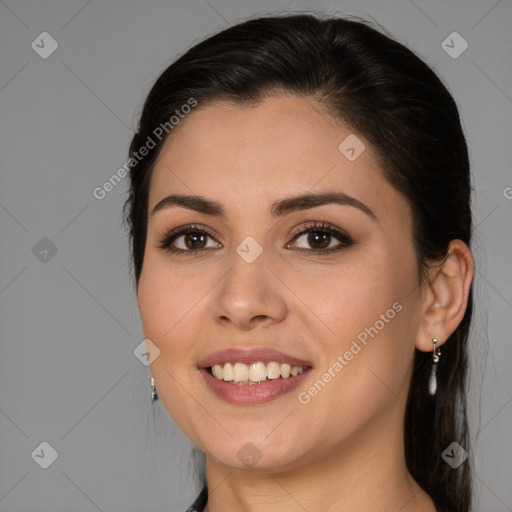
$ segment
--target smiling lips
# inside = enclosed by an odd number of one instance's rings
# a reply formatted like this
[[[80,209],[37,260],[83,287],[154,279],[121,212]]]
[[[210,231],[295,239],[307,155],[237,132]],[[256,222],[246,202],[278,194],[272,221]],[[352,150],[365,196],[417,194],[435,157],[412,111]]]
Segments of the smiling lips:
[[[246,365],[251,365],[254,363],[262,362],[266,364],[270,362],[277,362],[290,365],[290,367],[297,366],[309,367],[313,365],[309,362],[289,355],[271,348],[260,347],[262,348],[245,349],[231,348],[213,352],[200,361],[199,368],[208,368],[218,364],[223,365],[228,362],[233,364],[238,363],[242,363]]]
[[[306,367],[302,366],[292,366],[287,363],[280,363],[273,360],[267,364],[261,361],[248,365],[239,362],[233,363],[226,363],[223,365],[217,364],[211,367],[211,374],[218,379],[235,384],[253,384],[262,382],[268,380],[273,380],[281,378],[287,379],[291,376],[295,376],[302,373]]]
[[[207,385],[216,396],[229,403],[240,405],[248,405],[266,402],[284,394],[296,387],[312,367],[311,363],[288,355],[273,349],[264,348],[250,349],[227,349],[212,353],[200,362],[199,366]]]

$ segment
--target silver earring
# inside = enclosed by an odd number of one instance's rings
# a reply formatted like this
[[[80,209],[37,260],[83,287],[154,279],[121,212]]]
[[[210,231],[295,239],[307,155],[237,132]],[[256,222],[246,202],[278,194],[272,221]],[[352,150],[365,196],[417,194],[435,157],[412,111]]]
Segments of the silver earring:
[[[158,401],[159,397],[156,388],[154,379],[151,375],[150,377],[151,397],[151,403],[154,403],[157,399]]]
[[[438,340],[434,338],[432,341],[433,343],[432,366],[431,374],[429,380],[428,389],[431,396],[435,396],[437,389],[437,378],[436,374],[437,370],[437,365],[440,359],[441,351],[437,346]]]

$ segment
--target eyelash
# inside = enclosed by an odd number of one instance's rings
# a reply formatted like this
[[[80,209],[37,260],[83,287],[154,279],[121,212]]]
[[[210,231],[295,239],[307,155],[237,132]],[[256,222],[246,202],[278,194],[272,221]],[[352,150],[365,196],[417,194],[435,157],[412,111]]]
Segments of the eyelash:
[[[352,245],[354,240],[344,231],[329,224],[324,222],[312,222],[307,224],[297,233],[293,237],[292,242],[304,235],[309,233],[326,234],[333,236],[339,240],[340,244],[334,248],[324,249],[311,249],[297,248],[301,252],[317,255],[324,255],[331,254]],[[187,234],[194,233],[205,234],[215,240],[214,236],[206,229],[194,224],[170,231],[159,243],[157,247],[166,251],[172,254],[184,254],[188,256],[192,256],[198,253],[210,250],[205,248],[188,250],[174,248],[171,244],[179,237]]]

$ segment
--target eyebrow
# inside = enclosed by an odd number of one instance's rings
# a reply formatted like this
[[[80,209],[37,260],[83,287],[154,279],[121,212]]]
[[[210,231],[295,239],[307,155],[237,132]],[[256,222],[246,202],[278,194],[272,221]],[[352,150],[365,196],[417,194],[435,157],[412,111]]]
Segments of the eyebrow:
[[[310,193],[286,198],[276,202],[271,205],[271,215],[274,217],[282,217],[292,212],[305,210],[329,204],[335,204],[353,207],[358,209],[366,214],[374,220],[376,220],[376,216],[372,210],[366,205],[357,199],[351,196],[341,192],[327,192],[325,193]],[[221,218],[225,218],[225,211],[221,203],[201,196],[193,195],[172,194],[159,201],[153,209],[150,215],[154,215],[156,212],[176,206],[196,211],[203,214]]]

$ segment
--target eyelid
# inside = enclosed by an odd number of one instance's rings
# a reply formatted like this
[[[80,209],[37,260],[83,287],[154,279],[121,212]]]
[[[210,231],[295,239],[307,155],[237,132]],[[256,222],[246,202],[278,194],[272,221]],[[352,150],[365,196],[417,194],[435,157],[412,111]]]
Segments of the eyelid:
[[[312,249],[296,248],[295,250],[300,252],[317,255],[327,255],[343,248],[347,248],[354,243],[352,237],[344,230],[324,221],[309,221],[295,229],[289,236],[293,238],[285,247],[289,247],[292,242],[304,235],[316,231],[326,233],[338,239],[339,243],[336,247],[324,249]],[[213,248],[208,248],[192,249],[188,250],[172,248],[172,242],[178,238],[192,232],[197,232],[204,233],[217,243],[217,234],[213,234],[209,228],[196,224],[189,224],[174,228],[162,237],[157,247],[166,251],[172,254],[191,255],[199,253],[205,253]]]
[[[354,240],[345,230],[324,221],[321,222],[317,221],[310,221],[296,230],[294,231],[292,242],[305,235],[316,231],[322,233],[326,233],[338,239],[339,243],[337,246],[325,249],[311,249],[297,248],[297,251],[312,254],[322,254],[327,255],[348,247],[354,244]],[[286,247],[290,247],[288,243]]]
[[[157,247],[168,251],[173,252],[170,248],[170,243],[181,236],[183,236],[190,232],[203,232],[205,233],[216,242],[219,243],[216,238],[218,235],[213,233],[213,231],[206,227],[196,224],[188,224],[179,226],[167,232],[161,237]],[[204,251],[204,249],[196,250],[180,250],[178,249],[174,252],[179,253],[191,253],[195,252]]]
[[[345,236],[346,238],[350,238],[349,234],[344,230],[329,223],[324,221],[307,221],[299,227],[292,231],[291,235],[294,239],[299,235],[301,235],[314,230],[315,229],[322,231],[331,232],[341,236]]]

